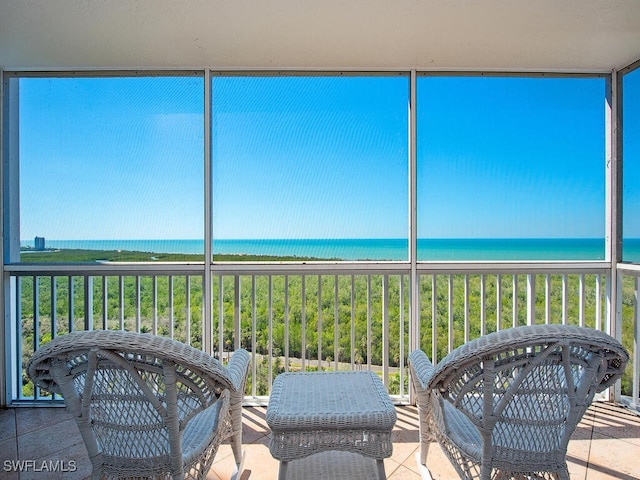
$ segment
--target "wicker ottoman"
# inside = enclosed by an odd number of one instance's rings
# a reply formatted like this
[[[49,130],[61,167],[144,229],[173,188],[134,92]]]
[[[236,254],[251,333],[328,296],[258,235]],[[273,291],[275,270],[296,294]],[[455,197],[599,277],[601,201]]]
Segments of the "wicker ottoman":
[[[395,409],[379,377],[373,371],[355,372],[282,373],[275,379],[267,410],[266,421],[272,431],[270,449],[272,456],[280,461],[279,480],[286,480],[288,461],[301,459],[310,455],[331,450],[356,453],[376,460],[378,479],[383,480],[385,476],[383,459],[392,455],[391,433],[396,421]]]

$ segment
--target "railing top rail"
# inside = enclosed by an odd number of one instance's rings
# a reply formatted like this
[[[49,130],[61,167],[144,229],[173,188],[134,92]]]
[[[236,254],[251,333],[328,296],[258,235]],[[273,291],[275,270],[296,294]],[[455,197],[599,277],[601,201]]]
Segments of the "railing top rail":
[[[18,276],[39,275],[168,275],[203,275],[206,267],[204,262],[98,262],[83,264],[63,264],[21,263],[4,265],[4,271]],[[382,262],[319,262],[215,262],[210,265],[214,274],[233,275],[307,274],[311,275],[326,274],[409,274],[411,266],[409,262],[390,261]],[[610,269],[610,263],[603,261],[458,261],[454,262],[418,262],[417,267],[419,274],[464,274],[475,273],[479,274],[574,273],[607,273]],[[619,264],[617,269],[640,274],[640,265]]]
[[[42,264],[31,263],[9,264],[4,266],[4,271],[18,276],[43,275],[59,276],[70,275],[88,275],[92,276],[113,275],[173,275],[177,274],[190,275],[203,275],[205,267],[203,262],[186,263],[182,262],[161,262],[156,263],[150,262],[98,262],[82,264],[64,264],[60,263]]]
[[[480,274],[484,273],[491,274],[503,273],[507,274],[546,273],[556,273],[560,274],[565,273],[605,273],[609,271],[611,267],[610,263],[605,261],[520,261],[516,262],[504,261],[474,261],[472,262],[438,262],[418,263],[417,268],[420,273],[435,274],[460,274],[475,273]]]
[[[640,264],[621,263],[617,263],[617,270],[620,272],[631,275],[640,276]]]

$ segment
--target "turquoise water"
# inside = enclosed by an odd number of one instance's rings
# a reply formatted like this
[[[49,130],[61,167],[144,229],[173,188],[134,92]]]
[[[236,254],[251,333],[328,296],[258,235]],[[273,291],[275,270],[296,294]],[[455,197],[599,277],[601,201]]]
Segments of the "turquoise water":
[[[418,260],[423,261],[513,260],[604,260],[604,239],[514,239],[418,239]],[[322,259],[361,260],[391,260],[400,261],[408,259],[408,241],[404,239],[270,239],[266,240],[214,240],[213,249],[214,254],[250,254],[257,255],[311,257]],[[164,253],[204,254],[204,240],[46,240],[46,248],[63,249],[123,250]],[[625,239],[624,244],[624,261],[640,261],[640,239]],[[34,247],[34,240],[21,242],[23,247]]]

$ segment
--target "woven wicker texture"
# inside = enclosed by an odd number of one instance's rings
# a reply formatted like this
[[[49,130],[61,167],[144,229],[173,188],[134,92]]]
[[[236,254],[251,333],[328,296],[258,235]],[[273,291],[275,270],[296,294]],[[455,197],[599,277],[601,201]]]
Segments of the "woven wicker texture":
[[[344,372],[284,373],[279,375],[274,382],[265,419],[272,431],[270,450],[274,458],[285,461],[301,458],[324,450],[339,450],[356,452],[379,460],[392,455],[391,431],[396,421],[395,409],[382,383],[374,372]]]
[[[27,373],[41,389],[63,395],[68,410],[72,413],[87,448],[93,469],[92,478],[205,478],[221,442],[230,438],[237,465],[241,463],[242,432],[241,405],[250,357],[245,350],[235,351],[227,367],[203,352],[177,341],[151,335],[119,331],[85,331],[70,333],[56,338],[39,349],[32,357],[27,367]]]
[[[364,457],[360,455],[348,452],[334,451],[319,453],[290,463],[287,472],[286,480],[369,480],[377,478],[378,473],[375,461],[370,458]]]
[[[569,479],[565,456],[568,441],[595,394],[612,385],[621,376],[630,356],[619,342],[603,332],[583,327],[560,325],[536,325],[509,329],[490,334],[467,343],[454,350],[434,367],[424,353],[418,349],[409,355],[409,364],[420,417],[421,463],[425,463],[429,442],[437,440],[461,477],[466,479],[547,478]]]

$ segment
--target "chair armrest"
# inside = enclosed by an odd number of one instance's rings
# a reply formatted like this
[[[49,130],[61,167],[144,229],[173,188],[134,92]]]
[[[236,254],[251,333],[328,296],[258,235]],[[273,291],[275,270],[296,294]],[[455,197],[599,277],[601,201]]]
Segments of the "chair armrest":
[[[229,362],[226,367],[235,392],[241,391],[244,396],[244,384],[245,386],[250,360],[250,355],[245,349],[237,349],[233,354]]]
[[[426,390],[435,370],[435,368],[426,354],[421,350],[416,350],[411,352],[408,358],[412,372],[415,376],[415,380],[417,380],[417,384],[424,390]]]

